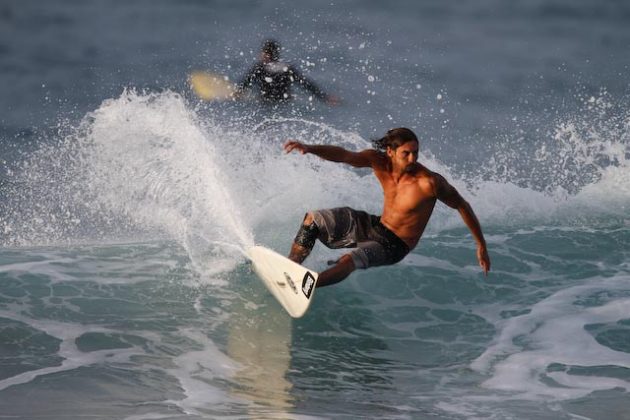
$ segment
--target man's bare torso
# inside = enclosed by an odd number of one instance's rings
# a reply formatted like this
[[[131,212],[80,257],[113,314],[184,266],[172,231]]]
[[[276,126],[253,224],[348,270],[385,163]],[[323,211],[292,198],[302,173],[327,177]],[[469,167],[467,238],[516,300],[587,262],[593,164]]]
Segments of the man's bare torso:
[[[417,163],[409,170],[405,171],[399,178],[391,170],[387,163],[387,159],[384,155],[383,163],[372,167],[384,191],[384,204],[381,221],[384,225],[399,237],[412,249],[416,246],[426,227],[434,208],[437,199],[434,184],[434,173]]]
[[[490,268],[490,262],[484,237],[478,220],[468,202],[440,175],[429,170],[417,162],[419,143],[412,131],[403,127],[387,131],[387,136],[374,142],[378,150],[368,149],[358,152],[352,152],[338,146],[324,145],[306,145],[297,141],[288,140],[283,147],[287,153],[296,150],[303,154],[312,153],[324,160],[349,164],[357,168],[372,168],[384,191],[384,205],[381,222],[408,245],[411,250],[416,246],[426,227],[438,199],[446,205],[458,211],[477,242],[477,260],[486,274]],[[319,274],[317,287],[333,284],[342,280],[357,268],[350,253],[342,256],[334,266]],[[300,244],[297,236],[291,248],[290,258],[300,264],[308,255],[315,242]],[[314,225],[312,215],[307,214],[298,236],[305,230]]]

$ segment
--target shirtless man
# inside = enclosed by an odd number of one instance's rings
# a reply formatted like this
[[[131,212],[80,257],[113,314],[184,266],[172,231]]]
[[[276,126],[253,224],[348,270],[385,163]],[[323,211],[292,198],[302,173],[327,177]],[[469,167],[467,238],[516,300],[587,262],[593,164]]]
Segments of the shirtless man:
[[[490,262],[484,237],[479,222],[468,202],[440,175],[417,163],[419,143],[414,133],[406,128],[396,128],[391,130],[382,138],[373,142],[376,148],[352,152],[337,146],[319,145],[309,145],[290,140],[285,143],[284,150],[288,153],[295,150],[303,154],[313,154],[325,160],[350,164],[355,167],[371,167],[382,186],[384,193],[384,209],[380,217],[346,207],[308,212],[293,242],[289,258],[298,263],[302,263],[310,253],[317,238],[329,248],[357,248],[339,259],[334,266],[320,273],[316,287],[321,287],[337,283],[346,278],[355,269],[394,264],[403,259],[418,243],[430,218],[437,200],[457,210],[477,241],[477,256],[480,266],[486,274],[490,269]]]

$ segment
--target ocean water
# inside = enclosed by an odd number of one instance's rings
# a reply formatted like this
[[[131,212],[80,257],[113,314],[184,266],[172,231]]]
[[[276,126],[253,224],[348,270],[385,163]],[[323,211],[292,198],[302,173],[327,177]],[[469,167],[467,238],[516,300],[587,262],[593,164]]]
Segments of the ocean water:
[[[628,2],[583,0],[444,2],[288,2],[166,1],[7,1],[0,3],[0,371],[0,417],[26,419],[470,419],[630,419],[630,9]],[[439,204],[419,246],[398,265],[358,271],[337,286],[318,290],[307,316],[295,321],[287,316],[252,272],[244,253],[255,243],[286,253],[304,213],[310,209],[346,205],[379,214],[383,202],[379,186],[370,172],[281,151],[287,137],[361,150],[391,127],[412,127],[422,140],[420,162],[448,178],[470,202],[483,225],[493,268],[486,278],[476,263],[474,241],[456,212]],[[254,103],[200,103],[188,89],[187,74],[200,69],[222,73],[234,81],[249,67],[265,37],[276,37],[284,46],[283,55],[343,102],[336,108],[312,101],[302,92],[291,105],[273,108]],[[318,246],[304,265],[319,271],[339,252]]]

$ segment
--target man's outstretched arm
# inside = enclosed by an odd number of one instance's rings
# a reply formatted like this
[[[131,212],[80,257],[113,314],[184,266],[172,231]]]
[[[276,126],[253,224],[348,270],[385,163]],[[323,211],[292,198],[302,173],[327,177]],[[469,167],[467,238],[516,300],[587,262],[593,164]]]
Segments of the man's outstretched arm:
[[[477,256],[479,264],[486,274],[490,269],[491,265],[484,236],[483,235],[480,224],[472,208],[466,200],[461,196],[457,190],[444,179],[441,175],[435,174],[434,179],[436,197],[450,207],[458,210],[464,222],[471,232],[477,243]]]
[[[303,154],[313,154],[325,160],[349,164],[355,167],[372,167],[374,163],[378,160],[380,155],[378,151],[371,149],[364,150],[360,152],[352,152],[338,146],[322,145],[310,145],[289,139],[284,145],[285,152],[289,153],[295,150]]]

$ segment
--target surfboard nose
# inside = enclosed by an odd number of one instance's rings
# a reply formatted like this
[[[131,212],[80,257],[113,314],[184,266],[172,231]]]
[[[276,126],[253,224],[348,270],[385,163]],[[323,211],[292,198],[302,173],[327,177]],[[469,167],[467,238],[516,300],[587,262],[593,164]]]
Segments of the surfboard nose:
[[[310,305],[317,280],[318,274],[271,250],[261,246],[254,246],[247,251],[252,263],[253,270],[263,282],[268,289],[277,300],[292,317],[297,318],[303,316]]]

